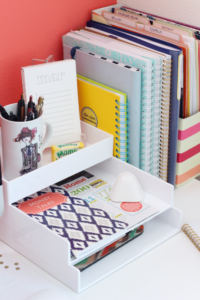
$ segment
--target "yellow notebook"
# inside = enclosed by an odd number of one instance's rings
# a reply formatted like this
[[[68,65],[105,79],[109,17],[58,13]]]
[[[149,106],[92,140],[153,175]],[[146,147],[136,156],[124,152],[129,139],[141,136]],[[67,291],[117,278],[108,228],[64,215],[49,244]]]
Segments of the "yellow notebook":
[[[113,156],[117,157],[124,161],[128,162],[128,118],[127,113],[128,109],[127,98],[126,94],[95,82],[82,76],[78,75],[77,83],[78,87],[79,106],[80,118],[83,121],[87,123],[111,134],[114,136],[114,143]]]

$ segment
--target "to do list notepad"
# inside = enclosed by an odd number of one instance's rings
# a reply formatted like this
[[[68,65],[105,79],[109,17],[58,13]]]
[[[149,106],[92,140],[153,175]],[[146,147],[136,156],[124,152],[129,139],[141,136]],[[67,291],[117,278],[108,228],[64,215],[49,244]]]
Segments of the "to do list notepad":
[[[44,97],[44,104],[43,109],[44,121],[51,123],[53,130],[53,134],[48,146],[75,141],[80,139],[80,134],[81,134],[79,113],[77,89],[76,68],[74,60],[66,60],[43,64],[25,67],[22,68],[22,78],[24,95],[26,103],[28,103],[30,95],[33,95],[33,100],[36,105],[40,96]]]

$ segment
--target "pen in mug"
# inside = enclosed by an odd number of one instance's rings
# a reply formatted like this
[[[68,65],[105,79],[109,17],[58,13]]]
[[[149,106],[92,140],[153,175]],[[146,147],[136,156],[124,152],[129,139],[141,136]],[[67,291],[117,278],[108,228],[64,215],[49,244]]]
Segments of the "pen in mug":
[[[32,111],[33,113],[34,103],[32,98],[33,98],[31,95],[28,103],[28,105],[27,116],[29,112]]]
[[[35,119],[36,119],[42,115],[42,110],[44,103],[44,99],[43,97],[39,97],[38,101],[38,105],[35,105],[35,104],[32,99],[32,96],[30,96],[30,98],[27,109],[27,116],[25,116],[25,103],[24,98],[22,93],[21,98],[21,99],[20,99],[17,104],[17,111],[16,116],[11,110],[10,114],[10,116],[1,104],[0,106],[0,110],[2,117],[8,120],[13,121],[29,121]]]
[[[17,121],[20,121],[21,117],[21,102],[23,101],[21,101],[23,97],[23,95],[21,95],[21,99],[18,101],[17,110]]]
[[[25,102],[23,96],[23,95],[22,93],[21,100],[21,108],[20,121],[24,121],[25,115]]]

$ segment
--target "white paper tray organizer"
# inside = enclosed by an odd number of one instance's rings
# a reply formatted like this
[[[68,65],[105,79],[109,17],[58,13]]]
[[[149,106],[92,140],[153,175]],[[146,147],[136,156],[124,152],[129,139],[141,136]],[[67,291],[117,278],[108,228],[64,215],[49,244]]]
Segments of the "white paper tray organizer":
[[[113,150],[113,136],[85,123],[81,123],[82,133],[86,134],[87,144],[86,148],[54,162],[50,162],[50,148],[44,154],[44,162],[42,167],[32,172],[11,181],[7,181],[3,176],[3,182],[5,205],[5,211],[3,216],[0,220],[0,239],[65,284],[78,293],[84,290],[93,284],[151,249],[179,232],[181,223],[181,212],[173,207],[173,203],[174,191],[173,186],[112,156]],[[118,176],[123,172],[130,172],[135,175],[145,195],[145,202],[160,211],[132,227],[131,230],[140,225],[144,224],[144,232],[141,236],[125,245],[116,251],[99,261],[82,272],[73,266],[74,262],[70,260],[70,245],[68,241],[34,220],[11,204],[38,191],[79,172],[85,170],[113,184]],[[110,244],[116,240],[115,234],[108,239]],[[101,249],[108,245],[105,238],[101,244]],[[92,254],[91,249],[86,254],[85,258]]]

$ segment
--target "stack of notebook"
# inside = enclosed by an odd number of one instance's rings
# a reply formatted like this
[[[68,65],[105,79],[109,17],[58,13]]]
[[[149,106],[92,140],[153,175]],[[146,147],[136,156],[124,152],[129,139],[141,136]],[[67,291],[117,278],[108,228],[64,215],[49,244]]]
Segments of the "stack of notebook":
[[[133,165],[174,185],[175,183],[179,115],[183,118],[199,111],[199,43],[197,34],[194,29],[156,17],[156,18],[119,4],[93,11],[92,20],[87,22],[87,26],[71,32],[63,36],[64,59],[75,58],[78,76],[78,88],[81,119],[114,135],[115,139],[113,154],[117,157]]]

